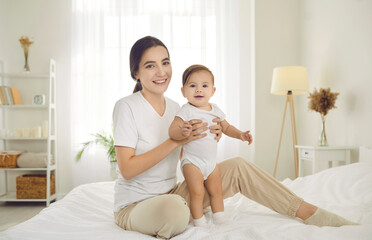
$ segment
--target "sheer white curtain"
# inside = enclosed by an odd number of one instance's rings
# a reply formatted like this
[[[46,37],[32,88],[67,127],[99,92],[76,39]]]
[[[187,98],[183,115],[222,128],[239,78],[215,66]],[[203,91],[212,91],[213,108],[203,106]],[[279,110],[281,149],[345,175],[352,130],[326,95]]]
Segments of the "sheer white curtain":
[[[147,0],[73,0],[72,76],[71,91],[72,98],[72,139],[71,146],[76,153],[81,143],[91,139],[90,134],[103,130],[110,133],[112,112],[115,102],[120,98],[132,93],[134,82],[130,77],[129,66],[129,53],[131,47],[137,39],[149,35],[154,36],[162,40],[169,50],[173,68],[173,78],[166,95],[182,104],[186,103],[180,92],[182,71],[190,65],[198,63],[206,65],[214,72],[217,91],[211,101],[218,104],[225,112],[229,121],[235,125],[239,125],[239,44],[239,23],[238,19],[239,5],[239,0]],[[109,178],[109,165],[102,148],[93,148],[83,156],[82,161],[75,165],[74,184],[104,180]],[[220,143],[219,161],[238,154],[239,146],[234,141],[224,137]],[[86,174],[80,174],[82,166]]]

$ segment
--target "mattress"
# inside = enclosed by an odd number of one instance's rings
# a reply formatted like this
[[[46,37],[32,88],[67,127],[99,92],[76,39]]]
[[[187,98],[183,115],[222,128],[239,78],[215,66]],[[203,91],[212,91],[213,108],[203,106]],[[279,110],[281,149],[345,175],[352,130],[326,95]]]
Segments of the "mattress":
[[[286,179],[282,183],[294,192],[309,202],[338,214],[352,221],[361,223],[357,226],[327,227],[318,227],[303,224],[300,220],[281,215],[250,200],[239,194],[225,200],[225,211],[230,220],[227,224],[218,227],[211,224],[208,228],[196,227],[190,224],[184,232],[172,238],[176,240],[187,239],[211,239],[215,240],[224,239],[297,239],[356,239],[360,240],[367,239],[372,239],[372,163],[356,163],[329,169],[313,175],[300,178],[294,180]],[[113,210],[113,192],[114,182],[98,182],[78,186],[69,193],[61,200],[51,204],[48,208],[43,209],[40,213],[27,221],[8,229],[0,234],[0,239],[4,240],[21,239],[35,239],[40,240],[49,239],[88,239],[92,240],[97,239],[155,239],[152,237],[135,232],[123,230],[114,223]],[[211,219],[210,211],[206,216],[210,223]]]

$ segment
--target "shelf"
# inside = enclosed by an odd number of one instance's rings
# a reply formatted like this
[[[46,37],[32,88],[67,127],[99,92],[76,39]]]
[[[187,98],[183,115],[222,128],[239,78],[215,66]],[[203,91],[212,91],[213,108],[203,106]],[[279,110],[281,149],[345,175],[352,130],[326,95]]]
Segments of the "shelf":
[[[0,196],[0,202],[12,201],[13,202],[45,202],[55,200],[57,197],[57,195],[55,194],[49,197],[49,200],[48,198],[44,199],[17,199],[16,196],[16,192],[8,192],[7,194],[3,195]]]
[[[48,140],[48,138],[46,137],[41,138],[31,137],[21,137],[17,138],[13,137],[14,138],[0,138],[0,140],[18,141],[19,140]],[[51,140],[55,140],[55,137],[53,136],[50,137]]]
[[[30,73],[24,72],[26,73],[0,73],[0,77],[9,78],[20,78],[37,79],[48,79],[49,77],[49,75],[47,74],[40,74]]]
[[[17,137],[19,138],[14,137],[10,137],[2,138],[0,136],[0,140],[7,141],[38,141],[47,140],[49,139],[46,137],[37,138],[35,137]],[[53,135],[52,134],[49,138],[51,141],[55,141],[56,137]]]
[[[0,172],[1,170],[12,171],[47,171],[48,169],[48,168],[0,168]],[[49,167],[49,171],[50,170],[56,170],[56,165],[54,164]]]
[[[6,181],[0,181],[0,188],[10,192],[0,193],[0,202],[8,201],[27,202],[45,202],[48,207],[51,201],[55,200],[58,193],[58,181],[56,148],[56,107],[56,62],[52,59],[49,60],[49,72],[38,73],[30,72],[0,72],[0,85],[19,87],[19,91],[22,92],[28,101],[21,105],[0,105],[0,127],[1,131],[0,138],[0,150],[3,151],[9,149],[26,149],[31,152],[43,150],[48,158],[47,167],[33,168],[0,168],[1,180],[4,175]],[[15,189],[8,189],[15,180],[15,175],[33,173],[35,174],[39,172],[45,174],[54,173],[55,177],[56,194],[45,199],[17,199]],[[23,129],[18,126],[31,126],[37,122],[42,122],[41,125],[45,127],[44,122],[47,121],[48,128],[47,135],[41,135],[38,128],[36,132],[30,127],[30,134],[23,134],[30,137],[20,137],[19,130],[23,133]],[[34,93],[45,95],[45,104],[41,105],[32,104],[30,96]],[[3,69],[3,63],[0,61],[0,70]],[[51,180],[47,178],[47,184],[51,185]],[[31,137],[32,136],[44,136],[42,137]]]
[[[33,109],[48,109],[48,105],[0,105],[0,108],[17,109],[28,109],[26,108]],[[55,107],[53,104],[53,108]]]

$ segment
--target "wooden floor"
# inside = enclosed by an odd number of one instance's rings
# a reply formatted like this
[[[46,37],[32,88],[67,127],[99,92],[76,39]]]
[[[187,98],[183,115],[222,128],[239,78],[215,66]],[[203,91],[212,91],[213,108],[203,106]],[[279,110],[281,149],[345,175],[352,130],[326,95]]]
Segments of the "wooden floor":
[[[38,214],[41,210],[45,208],[46,206],[45,202],[1,202],[0,205],[0,232],[5,230],[8,228],[23,222]]]

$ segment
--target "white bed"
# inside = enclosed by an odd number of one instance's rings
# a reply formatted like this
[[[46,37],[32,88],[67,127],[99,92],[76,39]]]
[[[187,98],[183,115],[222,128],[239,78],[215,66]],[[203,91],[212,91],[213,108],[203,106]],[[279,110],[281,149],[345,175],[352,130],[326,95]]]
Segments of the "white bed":
[[[337,228],[331,227],[320,227],[306,225],[298,220],[283,216],[259,205],[239,194],[225,201],[225,208],[231,219],[230,223],[224,226],[205,228],[199,228],[189,225],[184,233],[172,238],[176,240],[187,239],[211,239],[215,240],[224,239],[318,239],[335,239],[339,240],[346,239],[372,239],[372,156],[368,156],[371,161],[352,164],[329,169],[314,175],[296,179],[292,181],[288,179],[282,182],[290,189],[308,201],[353,221],[360,222],[360,226],[345,226]],[[91,240],[98,239],[155,239],[135,232],[126,231],[116,226],[113,220],[113,190],[114,182],[100,182],[80,186],[74,189],[63,199],[54,203],[29,220],[0,233],[0,239],[4,240],[21,239],[35,239],[39,240],[48,239],[87,239]],[[212,215],[207,214],[208,221]]]

